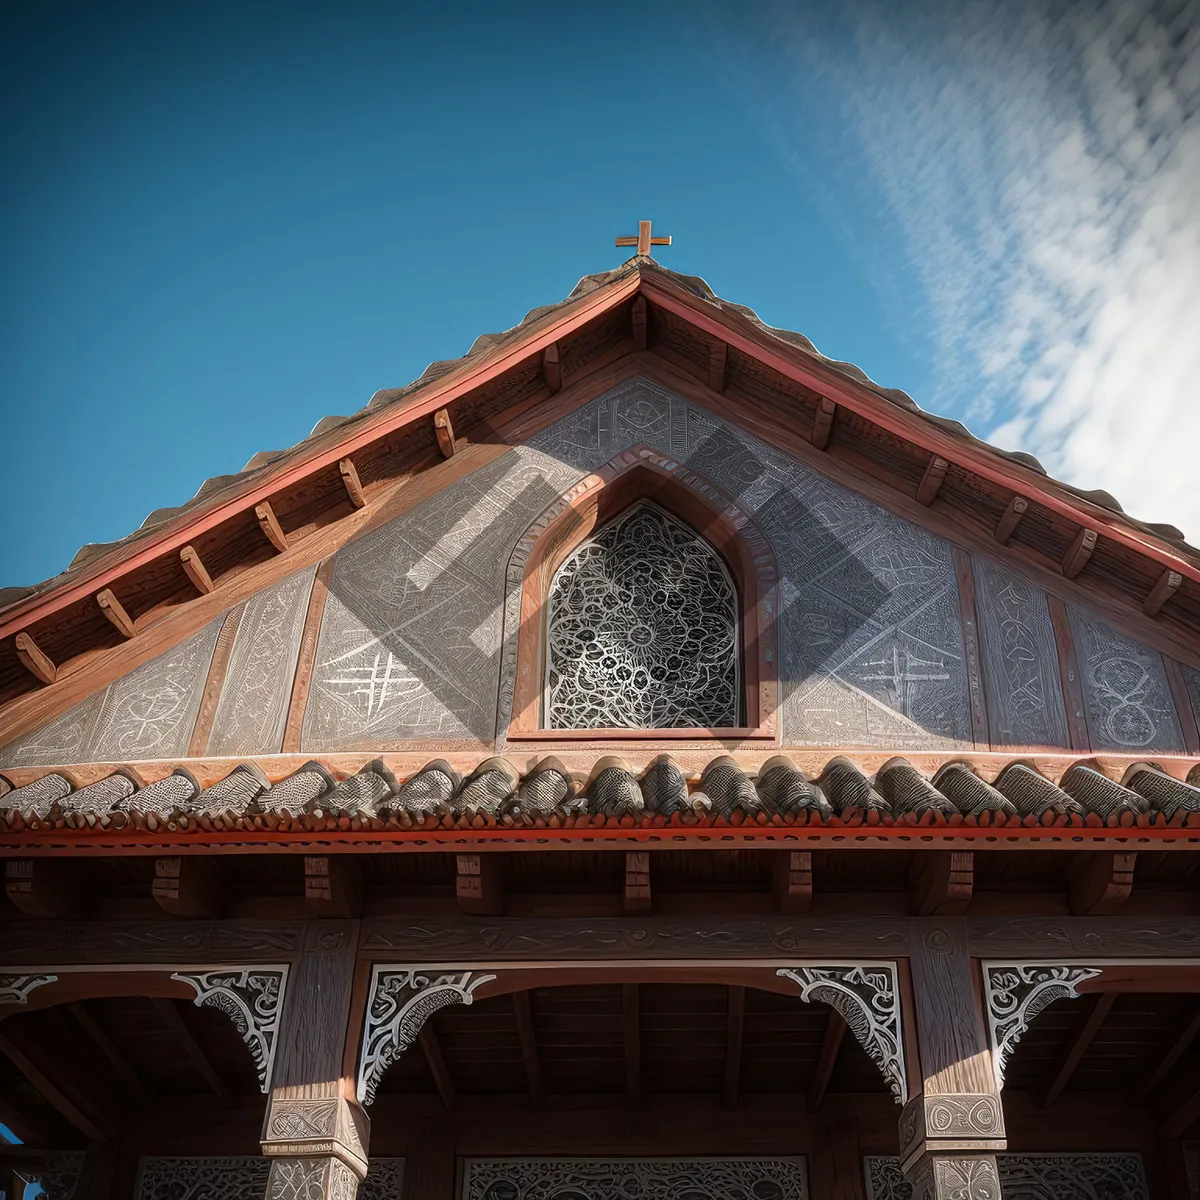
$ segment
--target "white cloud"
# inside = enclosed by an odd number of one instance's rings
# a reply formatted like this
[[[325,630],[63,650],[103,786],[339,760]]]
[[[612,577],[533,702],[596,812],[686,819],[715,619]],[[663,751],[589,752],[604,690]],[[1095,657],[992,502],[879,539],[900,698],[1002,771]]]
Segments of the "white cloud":
[[[829,24],[780,5],[769,9],[773,48],[834,95],[907,242],[909,257],[922,282],[936,352],[938,391],[926,406],[955,410],[990,441],[1036,454],[1052,474],[1084,488],[1104,487],[1136,517],[1173,523],[1200,542],[1200,489],[1192,482],[1200,436],[1200,0],[1104,0],[1068,5],[1050,0],[984,0],[895,4],[893,0],[849,0],[845,30],[833,41]],[[781,124],[777,95],[771,122]]]

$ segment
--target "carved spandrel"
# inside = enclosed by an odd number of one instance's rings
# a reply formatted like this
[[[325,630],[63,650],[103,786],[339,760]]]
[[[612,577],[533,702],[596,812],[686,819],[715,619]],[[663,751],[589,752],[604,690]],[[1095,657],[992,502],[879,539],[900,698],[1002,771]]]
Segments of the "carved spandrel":
[[[253,596],[244,605],[208,744],[207,754],[228,756],[278,752],[281,748],[307,607],[316,567],[297,573]]]
[[[974,556],[973,563],[988,703],[990,741],[997,746],[1067,746],[1069,742],[1054,632],[1045,593],[990,560]]]
[[[56,981],[59,977],[54,974],[28,974],[18,975],[0,974],[0,1006],[13,1004],[22,1005],[27,1004],[30,993],[37,988]]]

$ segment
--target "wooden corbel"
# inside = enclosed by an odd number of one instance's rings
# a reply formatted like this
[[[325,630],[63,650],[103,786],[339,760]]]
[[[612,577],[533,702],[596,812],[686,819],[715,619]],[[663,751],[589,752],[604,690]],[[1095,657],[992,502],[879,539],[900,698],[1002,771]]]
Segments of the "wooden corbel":
[[[200,556],[193,546],[189,544],[180,549],[180,559],[183,570],[191,582],[201,594],[210,594],[214,589],[214,583]]]
[[[438,445],[443,457],[447,459],[453,457],[456,449],[453,425],[447,408],[442,408],[435,411],[433,419]]]
[[[18,632],[15,637],[15,647],[18,658],[28,671],[44,684],[51,684],[55,682],[57,671],[56,665],[39,647],[33,637],[28,632]]]
[[[728,347],[724,341],[718,341],[711,344],[709,354],[709,387],[714,391],[721,393],[725,391],[727,375]]]
[[[651,913],[652,903],[649,851],[627,851],[625,857],[625,875],[622,910],[627,915],[645,915]]]
[[[460,854],[456,856],[456,896],[460,909],[465,913],[494,916],[504,914],[504,902],[503,857],[497,853],[480,854]]]
[[[1010,500],[999,520],[994,531],[994,537],[997,543],[1003,545],[1007,544],[1029,506],[1029,501],[1022,496],[1014,495]]]
[[[5,862],[5,893],[9,901],[24,915],[39,918],[58,918],[77,915],[79,911],[79,876],[72,864],[62,859],[39,858],[26,860],[12,859]]]
[[[948,471],[948,461],[935,455],[929,461],[917,490],[916,497],[917,502],[924,506],[930,505],[936,496]]]
[[[1137,855],[1133,853],[1103,852],[1078,856],[1069,880],[1069,902],[1072,915],[1110,915],[1121,909],[1131,894]]]
[[[773,869],[773,902],[775,911],[784,914],[795,914],[809,911],[811,905],[813,888],[812,869],[812,855],[810,851],[784,851],[776,854]]]
[[[366,503],[358,472],[351,458],[347,457],[339,461],[338,465],[340,474],[350,503],[356,509],[364,507]]]
[[[911,879],[911,907],[915,916],[941,916],[960,915],[966,911],[973,894],[973,872],[974,864],[972,851],[938,851],[928,850],[914,856],[915,861]]]
[[[269,501],[264,501],[255,506],[255,514],[260,526],[270,542],[280,552],[286,551],[288,547],[288,540]]]
[[[1143,611],[1148,616],[1156,616],[1165,603],[1172,597],[1182,584],[1182,574],[1168,568],[1163,573],[1147,597],[1143,605]]]
[[[544,348],[542,356],[542,366],[544,378],[548,389],[552,394],[557,393],[562,387],[562,375],[558,342],[554,342]]]
[[[106,617],[125,638],[132,638],[135,632],[133,622],[124,608],[111,589],[106,588],[97,593],[95,598],[98,605]]]
[[[1076,536],[1063,558],[1061,568],[1064,576],[1068,578],[1074,578],[1079,575],[1089,560],[1096,546],[1098,536],[1097,531],[1083,527]]]
[[[633,302],[631,310],[632,334],[635,351],[644,351],[647,347],[647,305],[644,296],[638,295]]]
[[[156,859],[152,891],[153,898],[162,910],[176,917],[194,919],[214,919],[220,916],[224,907],[224,883],[216,861],[192,855],[188,856]]]
[[[823,396],[818,403],[814,418],[814,423],[812,437],[812,445],[819,450],[825,450],[828,444],[837,407],[835,401]]]
[[[307,908],[312,915],[323,918],[352,918],[360,916],[365,892],[365,882],[361,868],[355,858],[349,855],[305,856],[305,899]]]

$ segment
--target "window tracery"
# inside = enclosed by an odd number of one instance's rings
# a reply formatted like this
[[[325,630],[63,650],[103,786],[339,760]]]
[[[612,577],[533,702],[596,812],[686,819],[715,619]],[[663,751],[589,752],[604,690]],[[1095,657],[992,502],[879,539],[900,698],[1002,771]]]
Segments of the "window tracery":
[[[556,571],[548,596],[545,721],[546,728],[711,728],[737,726],[741,709],[738,601],[737,591],[721,556],[702,537],[654,505],[645,502],[625,512],[573,552]]]

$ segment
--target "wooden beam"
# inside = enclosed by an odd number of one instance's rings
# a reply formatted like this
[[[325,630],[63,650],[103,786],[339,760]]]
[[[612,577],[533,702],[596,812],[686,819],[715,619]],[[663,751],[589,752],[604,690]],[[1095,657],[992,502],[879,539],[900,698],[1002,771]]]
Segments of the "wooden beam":
[[[728,345],[723,341],[717,341],[710,344],[709,359],[709,387],[714,391],[723,393],[725,391],[727,375]]]
[[[52,1136],[45,1128],[42,1122],[27,1112],[25,1106],[17,1102],[13,1095],[0,1092],[0,1122],[7,1126],[24,1144],[51,1145],[53,1140]]]
[[[1063,575],[1070,579],[1077,577],[1090,559],[1097,543],[1097,531],[1087,528],[1081,528],[1063,557],[1061,567]]]
[[[351,458],[347,457],[339,460],[338,467],[348,499],[354,509],[358,509],[366,506],[366,500],[356,466]]]
[[[808,1095],[808,1111],[813,1114],[820,1109],[827,1091],[847,1027],[845,1021],[836,1010],[831,1009],[829,1013],[822,1046]]]
[[[161,997],[153,997],[152,1003],[171,1033],[206,1084],[221,1101],[227,1105],[233,1102],[233,1093],[217,1071],[185,1022],[174,1000]]]
[[[914,869],[910,894],[912,911],[917,916],[943,916],[960,915],[967,910],[973,894],[973,851],[920,851],[915,855]]]
[[[645,298],[640,295],[634,299],[631,309],[631,318],[633,342],[635,351],[644,351],[647,346],[647,306]]]
[[[1182,575],[1174,570],[1166,569],[1161,576],[1147,597],[1143,605],[1143,611],[1148,616],[1156,616],[1163,606],[1175,593],[1182,584]]]
[[[43,684],[50,684],[55,682],[57,675],[56,665],[39,647],[30,633],[18,632],[15,636],[15,647],[19,662]]]
[[[522,1051],[528,1088],[534,1109],[539,1111],[545,1108],[546,1093],[532,1017],[531,994],[527,990],[512,993],[513,1006],[518,1035]]]
[[[1152,1069],[1145,1074],[1134,1090],[1131,1098],[1135,1106],[1144,1103],[1148,1096],[1166,1077],[1185,1052],[1190,1048],[1200,1033],[1200,1002],[1194,1002],[1191,1013],[1170,1043],[1163,1055]]]
[[[737,1107],[740,1090],[740,1080],[744,1031],[745,1005],[745,986],[732,985],[727,988],[727,1011],[725,1057],[722,1085],[721,1108],[731,1112]]]
[[[255,506],[255,515],[262,530],[275,549],[281,552],[288,550],[288,539],[279,522],[270,501],[264,501]]]
[[[542,364],[543,374],[547,387],[551,394],[557,393],[562,388],[562,376],[559,345],[555,341],[544,348],[542,356]]]
[[[640,1107],[642,1095],[640,1032],[639,984],[622,984],[622,1010],[624,1037],[626,1088],[629,1102],[632,1107]]]
[[[1058,1060],[1046,1081],[1041,1098],[1041,1107],[1049,1108],[1058,1100],[1107,1016],[1119,993],[1109,992],[1091,996],[1065,1043]]]
[[[1131,893],[1137,854],[1101,851],[1080,858],[1070,876],[1069,887],[1069,901],[1072,914],[1093,916],[1110,915],[1118,911],[1128,899]]]
[[[94,1141],[115,1140],[119,1133],[115,1115],[115,1103],[102,1104],[83,1092],[64,1072],[61,1064],[49,1058],[48,1046],[35,1043],[25,1032],[14,1027],[13,1022],[5,1022],[0,1028],[0,1049],[43,1098],[64,1118],[87,1138]]]
[[[994,532],[994,537],[997,543],[1003,545],[1007,544],[1028,509],[1029,501],[1022,496],[1014,495],[1011,499],[996,525]]]
[[[625,857],[625,875],[622,908],[626,915],[648,915],[652,909],[652,901],[649,851],[627,851]]]
[[[773,877],[773,899],[775,911],[787,914],[807,912],[811,905],[813,888],[812,875],[812,855],[810,851],[779,851],[774,854]]]
[[[124,1055],[81,1002],[70,1002],[66,1006],[76,1021],[109,1063],[118,1079],[130,1095],[136,1098],[145,1098],[150,1091]]]
[[[475,915],[502,915],[504,911],[504,900],[503,857],[497,853],[480,854],[461,854],[456,856],[456,894],[459,906],[463,912]]]
[[[433,419],[438,446],[444,458],[448,459],[454,456],[456,450],[454,430],[450,414],[448,408],[440,408],[433,414]]]
[[[65,860],[42,858],[38,859],[10,859],[5,862],[5,893],[9,901],[25,915],[38,918],[59,918],[77,915],[79,908],[78,868],[72,869],[72,864]]]
[[[188,544],[180,549],[179,554],[182,568],[195,588],[202,594],[210,594],[214,589],[214,583],[198,552],[192,545]]]
[[[220,916],[224,907],[224,885],[219,866],[214,860],[196,856],[157,858],[155,865],[156,874],[152,884],[152,896],[161,909],[173,916],[192,919],[214,919]]]
[[[1183,1136],[1200,1117],[1200,1088],[1190,1093],[1186,1100],[1160,1123],[1158,1130],[1160,1144],[1171,1142]]]
[[[834,419],[837,409],[836,403],[829,398],[821,397],[816,408],[812,437],[812,445],[819,450],[825,450],[828,444]]]
[[[447,1111],[453,1111],[457,1105],[457,1093],[450,1072],[443,1055],[431,1020],[427,1019],[421,1027],[418,1040],[442,1102]]]
[[[356,858],[351,855],[340,854],[329,856],[304,856],[305,880],[305,899],[308,910],[315,917],[348,919],[361,916],[365,889],[365,882],[362,870]]]
[[[103,589],[96,594],[95,599],[102,612],[114,627],[126,638],[132,638],[135,632],[134,623],[123,606],[113,592],[109,589]]]
[[[924,506],[930,505],[936,496],[948,470],[948,460],[935,455],[929,461],[915,495],[918,503]]]

